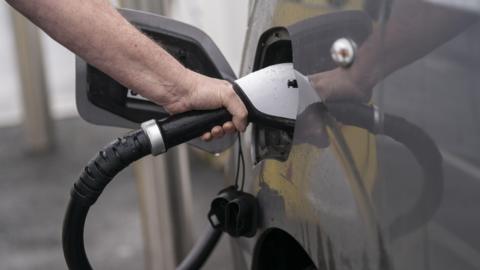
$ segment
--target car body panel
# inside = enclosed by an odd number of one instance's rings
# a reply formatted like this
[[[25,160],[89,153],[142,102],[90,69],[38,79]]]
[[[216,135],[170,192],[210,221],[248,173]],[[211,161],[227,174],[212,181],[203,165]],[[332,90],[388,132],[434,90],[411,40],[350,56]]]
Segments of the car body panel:
[[[292,147],[286,161],[265,160],[256,165],[247,157],[247,189],[257,195],[261,210],[261,227],[255,239],[233,239],[232,244],[238,269],[255,267],[255,253],[259,251],[258,241],[273,228],[281,229],[291,235],[304,249],[318,269],[447,269],[458,265],[460,269],[476,269],[480,264],[478,257],[480,242],[476,237],[470,237],[475,231],[472,224],[478,224],[478,217],[472,217],[471,206],[458,192],[465,192],[470,200],[479,201],[471,197],[478,188],[472,179],[478,179],[479,164],[478,141],[480,114],[475,105],[480,99],[477,89],[480,83],[474,74],[480,70],[479,29],[474,12],[465,12],[449,7],[415,0],[401,1],[255,1],[251,14],[241,73],[246,74],[257,68],[255,58],[261,35],[273,27],[282,27],[288,30],[293,44],[293,62],[296,70],[307,76],[337,68],[329,63],[315,65],[314,59],[330,56],[329,46],[317,45],[319,41],[331,42],[337,38],[338,30],[322,35],[311,35],[314,51],[306,39],[296,44],[295,27],[302,22],[335,16],[347,11],[360,11],[368,15],[375,34],[368,34],[368,46],[391,46],[389,37],[380,34],[377,40],[371,41],[371,35],[388,31],[390,17],[412,15],[412,20],[423,20],[426,26],[438,13],[452,14],[452,25],[460,25],[448,38],[434,46],[418,43],[419,48],[426,46],[413,64],[400,67],[385,79],[377,82],[369,102],[378,105],[378,110],[399,117],[416,126],[434,141],[447,163],[433,170],[445,170],[445,184],[439,179],[437,187],[425,191],[425,176],[414,156],[401,144],[385,136],[376,136],[364,129],[341,124],[323,110],[305,115],[306,109],[311,105],[324,103],[320,92],[307,88],[299,88],[299,110]],[[409,220],[396,225],[397,217],[420,206],[419,215],[415,228],[409,228]],[[400,44],[395,52],[378,51],[380,70],[388,70],[388,61],[394,61],[396,52],[403,53]],[[355,25],[345,25],[340,36],[358,33]],[[432,40],[441,40],[440,32],[421,32],[417,39],[426,34]],[[245,153],[253,145],[255,138],[247,132],[245,139]],[[447,89],[458,89],[463,96],[457,101]],[[400,234],[392,233],[393,224],[405,230]],[[458,189],[453,188],[455,179],[464,179]],[[449,215],[461,219],[460,225],[449,219]],[[361,49],[364,40],[348,36],[355,40]],[[436,204],[423,209],[419,202]],[[446,109],[447,115],[430,107]],[[360,48],[357,58],[366,57]],[[415,25],[404,24],[405,28],[415,29]],[[421,13],[432,14],[423,18]],[[440,196],[440,203],[433,198]],[[393,40],[401,44],[404,40]],[[462,232],[464,226],[469,233]]]
[[[363,130],[352,127],[329,127],[321,114],[307,118],[297,118],[295,138],[302,138],[295,141],[287,161],[265,160],[254,169],[253,174],[248,177],[254,184],[253,188],[259,200],[262,211],[262,229],[279,228],[290,233],[307,251],[317,266],[329,260],[337,261],[350,266],[374,269],[379,267],[378,263],[381,252],[379,245],[377,225],[372,218],[373,214],[369,206],[369,198],[365,196],[372,188],[376,173],[376,155],[374,138]],[[275,9],[270,21],[266,20],[262,15],[259,22],[252,18],[250,27],[258,30],[263,22],[263,29],[278,26],[289,26],[293,23],[330,12],[326,5],[303,4],[293,1],[280,1],[275,5],[270,1],[257,1],[255,12],[269,13],[268,7]],[[300,108],[307,107],[311,102],[321,100],[316,93],[300,94]],[[320,126],[319,130],[314,130],[309,142],[302,141],[305,136],[297,133],[311,132],[307,128],[313,121],[318,121],[314,126]],[[250,48],[245,50],[245,56],[257,45],[252,37],[253,29],[249,29],[251,41]],[[244,69],[253,66],[245,57]],[[348,156],[341,150],[350,146]],[[253,244],[241,244],[249,247],[251,253]],[[343,138],[337,140],[338,135]]]

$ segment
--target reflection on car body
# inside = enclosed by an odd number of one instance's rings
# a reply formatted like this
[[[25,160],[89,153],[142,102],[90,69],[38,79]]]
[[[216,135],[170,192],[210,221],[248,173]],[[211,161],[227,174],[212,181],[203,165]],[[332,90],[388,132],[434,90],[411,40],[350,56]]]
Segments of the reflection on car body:
[[[459,160],[471,160],[473,164],[480,164],[480,158],[474,148],[479,149],[479,112],[474,106],[480,99],[477,77],[473,71],[479,68],[480,46],[471,47],[479,42],[475,13],[416,0],[392,1],[265,1],[257,0],[252,10],[242,72],[246,73],[273,64],[292,61],[296,70],[309,78],[312,85],[299,85],[299,107],[295,131],[291,139],[277,131],[254,126],[251,138],[246,140],[256,148],[263,147],[261,153],[274,158],[260,162],[247,176],[250,189],[259,199],[261,230],[253,240],[237,239],[232,242],[238,269],[251,263],[253,269],[438,269],[457,268],[478,269],[480,259],[464,254],[479,254],[480,239],[468,237],[476,231],[463,232],[459,228],[479,225],[480,220],[470,212],[458,190],[474,192],[477,183],[466,180],[455,190],[453,182],[465,177],[465,173],[447,159],[443,167],[441,156],[454,151]],[[330,47],[338,38],[348,38],[358,45],[353,66],[346,68],[336,66],[330,55]],[[265,138],[274,138],[283,145],[283,152],[270,146]],[[470,98],[454,100],[454,91],[460,91]],[[450,221],[452,211],[462,226]],[[449,80],[463,82],[452,85]],[[456,239],[453,244],[444,239]],[[377,107],[366,104],[373,102]]]

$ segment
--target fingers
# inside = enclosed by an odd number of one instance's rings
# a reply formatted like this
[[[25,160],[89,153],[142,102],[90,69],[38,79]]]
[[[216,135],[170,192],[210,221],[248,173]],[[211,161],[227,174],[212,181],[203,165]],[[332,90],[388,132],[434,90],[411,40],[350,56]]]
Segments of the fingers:
[[[235,132],[236,130],[235,126],[234,126],[233,122],[229,122],[231,121],[224,123],[222,127],[224,132],[227,134],[230,134]]]
[[[187,108],[192,109],[215,109],[223,106],[229,111],[232,116],[232,123],[236,130],[240,131],[244,131],[247,125],[247,110],[241,99],[235,92],[232,85],[228,82],[223,80],[214,79],[201,75],[197,81],[195,82],[196,86],[194,91],[191,91],[189,95],[181,99],[182,104],[188,104]],[[171,109],[170,107],[166,109]]]
[[[216,127],[212,128],[211,133],[213,138],[216,139],[217,139],[221,137],[224,135],[224,132],[221,126],[214,126]]]
[[[226,90],[222,96],[222,102],[226,108],[233,116],[232,121],[236,129],[241,132],[245,131],[247,124],[247,117],[248,113],[246,107],[238,96],[235,92],[231,86]]]
[[[203,110],[215,109],[224,106],[232,116],[232,121],[226,122],[221,126],[217,126],[208,132],[202,135],[202,139],[206,141],[224,136],[225,134],[232,133],[236,131],[245,131],[247,124],[247,117],[248,111],[240,98],[235,92],[232,85],[228,82],[223,80],[214,79],[198,74],[197,80],[195,83],[195,87],[191,87],[193,90],[187,95],[178,100],[179,106],[183,104],[182,110],[178,110],[174,105],[178,105],[174,102],[172,106],[163,106],[170,112],[175,112],[184,111],[185,108]]]
[[[202,140],[207,142],[211,140],[212,138],[212,134],[209,132],[205,133],[201,136],[201,138]]]
[[[236,132],[236,129],[233,123],[229,121],[225,123],[221,126],[216,126],[209,132],[204,133],[201,137],[201,139],[205,141],[209,141],[213,139],[217,139],[222,137],[226,134],[230,134]]]
[[[222,128],[223,127],[218,126],[214,126],[216,127],[212,128],[211,132],[208,132],[204,133],[201,137],[202,140],[207,142],[212,140],[213,139],[217,139],[223,137],[224,133],[225,134]]]

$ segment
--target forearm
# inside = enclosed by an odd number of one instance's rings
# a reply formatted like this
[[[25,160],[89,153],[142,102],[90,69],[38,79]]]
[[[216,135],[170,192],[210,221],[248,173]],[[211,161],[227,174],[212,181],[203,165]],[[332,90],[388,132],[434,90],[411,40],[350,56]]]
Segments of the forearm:
[[[72,1],[62,0],[10,0],[9,3],[41,28],[54,39],[87,61],[126,86],[147,97],[152,98],[158,103],[169,102],[179,94],[175,92],[180,84],[188,83],[185,77],[189,72],[177,61],[164,50],[130,24],[105,0]]]
[[[395,1],[390,18],[384,26],[376,25],[371,35],[367,40],[359,49],[358,55],[358,59],[352,68],[357,77],[361,78],[361,76],[370,80],[370,87],[372,87],[379,81],[401,67],[405,66],[426,55],[463,31],[477,19],[475,16],[458,10],[449,9],[431,4],[422,0],[403,0],[399,1]]]
[[[477,19],[475,16],[456,10],[435,6],[422,0],[400,0],[394,2],[392,13],[385,25],[375,25],[371,34],[359,48],[354,62],[350,68],[339,68],[326,72],[314,74],[310,77],[317,90],[323,99],[329,100],[342,99],[350,99],[366,101],[371,97],[372,90],[377,83],[395,71],[426,55],[439,46],[451,39],[464,30]]]

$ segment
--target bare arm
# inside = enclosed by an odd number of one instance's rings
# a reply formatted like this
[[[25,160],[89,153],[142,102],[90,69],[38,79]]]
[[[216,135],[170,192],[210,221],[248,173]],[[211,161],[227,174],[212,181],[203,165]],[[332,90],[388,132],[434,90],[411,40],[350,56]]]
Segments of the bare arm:
[[[339,68],[331,71],[315,74],[311,78],[323,99],[339,99],[350,98],[364,100],[370,98],[372,88],[380,81],[398,69],[403,67],[426,55],[463,31],[479,18],[465,12],[434,5],[422,0],[401,0],[395,1],[390,18],[384,26],[376,25],[373,29],[372,33],[359,49],[355,63],[348,69]]]
[[[180,63],[154,42],[140,32],[127,21],[111,6],[107,0],[87,0],[79,1],[57,0],[7,0],[7,2],[41,28],[54,39],[119,82],[161,105],[171,113],[177,113],[194,109],[211,109],[225,106],[234,116],[233,122],[238,130],[245,130],[246,109],[228,82],[206,77],[184,68]],[[213,133],[214,137],[234,130],[232,123],[226,123],[223,130],[216,127]]]
[[[426,55],[438,47],[461,33],[469,26],[477,20],[476,16],[459,10],[444,7],[429,3],[423,0],[402,0],[394,2],[391,17],[382,30],[380,26],[374,27],[373,33],[359,52],[360,57],[359,70],[372,70],[373,66],[377,67],[372,72],[373,80],[377,82],[398,69],[409,64]]]

